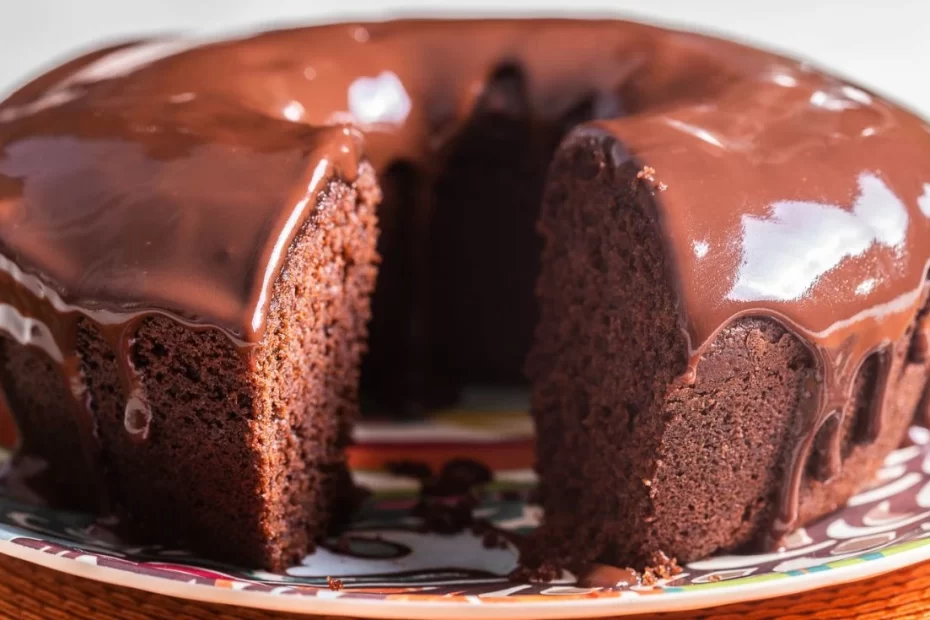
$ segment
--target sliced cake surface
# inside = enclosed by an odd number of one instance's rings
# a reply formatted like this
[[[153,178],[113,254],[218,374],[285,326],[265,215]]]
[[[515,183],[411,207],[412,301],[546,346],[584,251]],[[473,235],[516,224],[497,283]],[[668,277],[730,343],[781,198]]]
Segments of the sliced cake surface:
[[[681,127],[620,122],[583,128],[570,135],[553,161],[540,225],[545,239],[540,284],[541,318],[529,364],[536,424],[545,524],[536,534],[536,561],[558,558],[580,571],[592,561],[641,564],[659,550],[685,561],[751,544],[774,548],[797,526],[836,509],[868,480],[886,454],[900,444],[926,385],[926,256],[912,251],[930,231],[920,205],[927,190],[914,170],[883,165],[904,152],[911,136],[926,134],[919,124],[901,126],[899,139],[870,144],[851,138],[845,154],[856,162],[825,156],[830,142],[810,141],[789,162],[780,157],[749,162],[722,154],[720,144],[734,139],[731,126],[702,125],[706,133],[672,141]],[[759,144],[780,133],[774,120],[738,137]],[[788,201],[778,176],[795,178]],[[917,139],[909,156],[918,162],[926,145]],[[720,186],[741,200],[720,203]],[[837,129],[824,122],[818,126],[835,136]]]
[[[923,393],[926,373],[925,279],[930,250],[930,133],[912,114],[802,63],[723,40],[622,21],[544,20],[414,20],[290,29],[227,41],[152,40],[95,51],[42,75],[0,103],[0,383],[23,438],[9,481],[48,482],[66,504],[123,515],[137,531],[250,565],[281,570],[341,521],[354,502],[343,451],[358,409],[359,387],[382,408],[408,413],[451,401],[466,382],[531,383],[545,524],[538,535],[549,561],[634,563],[659,550],[687,559],[757,540],[774,547],[787,531],[839,505],[862,484],[900,437]]]

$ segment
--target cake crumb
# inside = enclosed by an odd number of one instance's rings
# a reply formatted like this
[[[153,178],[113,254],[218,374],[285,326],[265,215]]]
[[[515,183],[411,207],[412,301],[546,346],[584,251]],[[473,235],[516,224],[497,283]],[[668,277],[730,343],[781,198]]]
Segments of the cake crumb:
[[[343,589],[343,581],[339,579],[334,578],[327,576],[327,582],[328,588],[333,591],[339,591]]]
[[[641,580],[641,584],[645,586],[654,586],[658,581],[658,579],[654,572],[652,568],[646,568],[642,574]]]
[[[682,572],[682,568],[680,567],[676,558],[671,558],[661,550],[653,553],[649,559],[649,567],[645,570],[652,573],[655,578],[662,579],[670,579]]]
[[[717,582],[722,581],[722,577],[718,574],[713,574],[708,577],[708,581],[711,582]]]
[[[656,169],[651,166],[645,165],[636,175],[636,179],[640,181],[644,181],[649,183],[653,192],[656,191],[663,192],[667,190],[669,185],[656,179]]]
[[[545,561],[537,566],[532,568],[524,566],[520,566],[514,570],[508,575],[508,579],[515,582],[546,583],[552,582],[561,575],[561,571],[555,564]]]
[[[651,487],[652,482],[650,481],[652,480],[646,479],[645,478],[641,480],[645,487]]]

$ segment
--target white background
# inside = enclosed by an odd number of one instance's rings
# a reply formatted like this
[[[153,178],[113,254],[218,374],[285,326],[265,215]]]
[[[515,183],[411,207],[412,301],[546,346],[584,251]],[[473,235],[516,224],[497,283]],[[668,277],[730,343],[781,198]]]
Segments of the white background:
[[[716,31],[807,58],[895,98],[930,116],[930,0],[608,0],[485,0],[446,2],[435,0],[0,0],[0,94],[5,93],[47,66],[101,42],[125,39],[141,34],[179,32],[242,32],[276,24],[316,22],[340,18],[380,19],[394,15],[440,14],[479,15],[501,14],[522,15],[590,14],[638,17],[695,29]]]

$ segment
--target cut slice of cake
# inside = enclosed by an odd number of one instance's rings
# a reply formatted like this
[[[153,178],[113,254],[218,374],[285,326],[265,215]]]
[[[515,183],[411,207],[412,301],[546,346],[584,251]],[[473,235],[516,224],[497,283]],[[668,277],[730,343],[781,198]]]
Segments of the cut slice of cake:
[[[343,522],[356,498],[344,452],[358,408],[358,379],[377,268],[377,205],[381,197],[372,166],[363,159],[351,169],[331,155],[320,157],[321,144],[354,155],[358,135],[342,130],[316,134],[277,122],[223,123],[219,109],[216,125],[197,136],[167,121],[154,136],[116,117],[97,114],[99,137],[71,144],[48,137],[55,127],[40,118],[36,135],[10,148],[0,163],[0,175],[40,166],[45,174],[28,177],[27,193],[44,198],[6,202],[1,225],[42,273],[4,262],[0,362],[3,392],[24,438],[17,459],[31,463],[29,487],[40,486],[49,500],[119,518],[139,540],[192,548],[211,558],[279,571],[301,559],[332,523]],[[80,270],[95,300],[80,307],[53,283]],[[67,213],[56,247],[43,246],[43,226]],[[121,302],[127,294],[165,307],[163,313]],[[112,139],[117,129],[132,140]],[[263,134],[257,141],[248,139],[250,130]]]
[[[539,285],[541,318],[529,363],[544,521],[523,556],[529,566],[555,562],[581,572],[592,562],[642,566],[658,551],[688,562],[722,549],[777,548],[788,532],[841,506],[876,471],[885,455],[899,445],[918,405],[927,378],[924,261],[907,259],[903,247],[918,197],[906,171],[856,175],[858,165],[878,167],[897,145],[847,145],[847,153],[858,150],[855,166],[819,157],[820,148],[810,148],[807,180],[798,176],[793,201],[769,201],[766,181],[777,184],[780,162],[748,162],[725,155],[709,140],[728,140],[727,133],[682,136],[689,128],[656,121],[636,125],[622,121],[577,129],[558,151],[551,169],[540,226],[545,241]],[[905,275],[894,283],[883,281],[885,306],[857,298],[854,289],[877,266],[895,262]],[[862,252],[862,263],[848,264],[848,255]],[[826,327],[812,334],[798,324]],[[827,191],[847,204],[822,198]],[[820,200],[800,200],[809,193]]]

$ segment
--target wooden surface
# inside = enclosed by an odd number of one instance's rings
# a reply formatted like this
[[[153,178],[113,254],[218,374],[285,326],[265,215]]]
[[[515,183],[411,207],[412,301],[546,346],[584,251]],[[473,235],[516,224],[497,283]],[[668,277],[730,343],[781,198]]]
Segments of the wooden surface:
[[[104,584],[39,567],[21,560],[0,556],[0,617],[27,620],[53,618],[125,618],[131,620],[154,618],[176,618],[211,619],[233,617],[246,619],[321,618],[264,612],[242,608],[192,602]],[[756,620],[765,618],[882,620],[930,618],[930,561],[868,580],[760,602],[727,606],[711,610],[663,615],[666,620],[705,618],[716,620]]]

